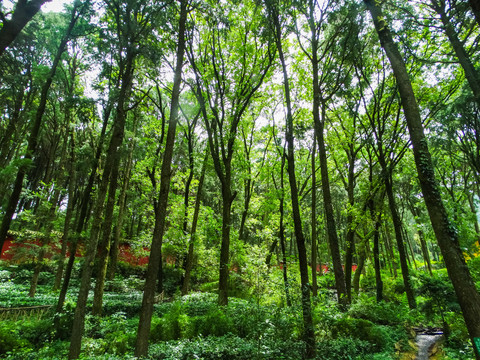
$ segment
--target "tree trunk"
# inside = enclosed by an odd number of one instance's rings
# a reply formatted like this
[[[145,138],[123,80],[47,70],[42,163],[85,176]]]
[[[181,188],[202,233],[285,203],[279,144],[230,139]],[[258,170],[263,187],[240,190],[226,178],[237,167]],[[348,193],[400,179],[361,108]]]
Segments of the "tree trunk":
[[[14,40],[26,25],[40,9],[42,5],[51,0],[32,0],[28,1],[22,0],[18,0],[15,6],[13,14],[10,20],[2,20],[2,27],[0,30],[0,57],[6,49]]]
[[[345,283],[348,301],[350,304],[351,300],[351,289],[352,273],[353,255],[355,251],[355,244],[354,239],[355,239],[354,218],[352,213],[354,204],[355,204],[354,193],[355,182],[354,175],[355,167],[354,169],[355,160],[350,151],[349,158],[348,172],[347,193],[348,197],[349,207],[347,218],[346,250],[345,257]]]
[[[302,306],[304,333],[304,340],[306,344],[306,358],[311,359],[315,358],[316,350],[315,337],[312,318],[307,256],[306,252],[305,241],[302,226],[295,171],[294,147],[293,128],[293,117],[290,96],[290,90],[287,69],[282,46],[281,33],[278,10],[275,5],[267,1],[267,10],[270,16],[270,20],[273,21],[275,39],[283,74],[285,99],[287,110],[286,127],[286,131],[285,135],[287,144],[287,168],[291,192],[291,201],[295,235],[298,251],[301,282]],[[323,140],[317,134],[319,142]]]
[[[327,235],[334,271],[338,302],[343,307],[347,304],[349,300],[346,287],[345,279],[339,247],[339,243],[334,216],[333,208],[330,190],[330,185],[328,172],[327,157],[324,136],[324,129],[326,117],[326,104],[322,101],[322,97],[319,81],[318,39],[316,35],[315,25],[313,22],[313,14],[310,14],[311,41],[312,53],[311,59],[312,67],[313,103],[313,109],[312,111],[316,138],[318,143],[323,201],[327,227]],[[313,4],[310,4],[310,10],[313,11]],[[319,110],[321,107],[322,112],[321,117]]]
[[[208,158],[208,149],[207,147],[204,160],[198,185],[194,211],[191,228],[190,235],[190,239],[184,268],[185,272],[182,284],[181,292],[182,296],[188,294],[190,284],[191,272],[193,266],[194,248],[196,237],[196,231],[198,220],[200,208],[201,200],[201,195],[205,176],[206,170],[206,166]]]
[[[77,300],[77,305],[75,310],[69,354],[69,359],[76,359],[80,356],[81,344],[84,328],[86,304],[90,287],[92,271],[97,250],[98,240],[102,224],[101,220],[103,216],[106,195],[110,180],[115,167],[118,167],[119,150],[123,142],[126,113],[125,108],[131,88],[133,77],[135,58],[136,54],[132,50],[134,49],[128,49],[126,54],[124,74],[122,74],[121,87],[119,94],[112,136],[107,151],[104,170],[97,194],[93,215],[94,220],[86,247],[85,257],[83,261],[82,268],[81,282]]]
[[[390,233],[387,227],[387,226],[386,222],[383,227],[384,232],[383,232],[385,244],[388,253],[391,260],[393,270],[393,274],[395,279],[397,278],[397,265],[396,263],[394,251],[391,239]]]
[[[311,167],[312,175],[312,187],[311,191],[312,193],[311,216],[311,263],[312,285],[312,295],[317,297],[317,229],[316,200],[316,165],[315,161],[316,145],[316,138],[314,134],[312,149]]]
[[[166,215],[171,176],[171,167],[179,107],[180,87],[182,78],[182,74],[185,46],[185,33],[187,14],[187,6],[188,0],[181,0],[178,36],[177,54],[171,100],[170,116],[161,170],[161,178],[160,189],[158,199],[158,206],[155,213],[156,217],[155,232],[152,241],[143,297],[135,348],[135,357],[142,357],[146,356],[148,352],[148,344],[154,300],[157,276],[161,261],[162,242],[165,226]]]
[[[391,174],[387,173],[386,167],[384,161],[380,161],[384,171],[385,181],[385,189],[387,196],[393,224],[399,257],[405,291],[410,309],[416,308],[416,302],[410,280],[409,270],[407,262],[407,256],[404,242],[402,234],[402,224],[399,215],[393,192]]]
[[[354,274],[353,283],[354,292],[358,295],[359,291],[360,279],[362,273],[365,265],[366,253],[363,244],[359,247],[358,252],[359,259],[357,268]]]
[[[97,269],[92,310],[92,314],[97,316],[101,315],[103,303],[103,298],[105,281],[108,263],[108,258],[111,246],[111,233],[113,221],[113,215],[115,204],[118,181],[119,166],[120,160],[120,155],[117,155],[110,176],[110,180],[107,201],[105,209],[103,213],[102,236],[97,247]]]
[[[425,136],[418,106],[404,61],[391,35],[379,6],[373,0],[364,0],[372,16],[375,27],[380,38],[380,42],[388,57],[398,84],[405,116],[411,139],[419,180],[424,198],[434,231],[445,262],[450,279],[454,287],[471,339],[477,360],[480,360],[480,352],[475,343],[480,340],[480,296],[477,291],[459,245],[458,236],[449,219],[440,194],[430,154]]]
[[[332,198],[331,196],[327,160],[327,156],[324,138],[324,127],[326,115],[326,109],[325,104],[322,104],[322,117],[315,121],[315,130],[318,141],[322,186],[323,200],[327,226],[327,237],[329,241],[329,245],[335,278],[338,302],[344,309],[348,302],[344,271],[342,267],[342,261],[339,248],[339,241],[335,222]],[[316,105],[320,106],[320,101],[318,104],[314,104],[314,110]]]
[[[231,169],[231,164],[225,164],[225,172],[226,172],[222,186],[222,235],[220,252],[219,275],[219,285],[218,304],[222,306],[228,304],[228,288],[229,266],[229,251],[230,239],[231,217],[231,207],[234,197],[231,192],[231,177],[230,173]]]
[[[71,220],[72,220],[75,202],[76,173],[75,162],[75,134],[72,128],[69,130],[70,136],[70,152],[68,161],[69,165],[68,169],[69,173],[68,188],[68,201],[63,230],[63,236],[59,258],[56,272],[54,285],[53,289],[57,291],[60,287],[62,279],[65,262],[65,258],[67,249],[67,244],[70,231]]]
[[[422,252],[424,260],[427,265],[428,272],[429,272],[432,277],[433,275],[431,264],[427,245],[423,231],[423,230],[418,228],[417,230],[419,238],[421,244]]]
[[[133,152],[135,145],[135,141],[132,141],[129,145],[129,151],[127,161],[125,168],[123,185],[119,197],[118,204],[118,213],[114,236],[110,253],[110,258],[107,277],[109,280],[113,280],[115,275],[117,266],[119,249],[120,239],[122,232],[123,222],[126,206],[126,197],[129,184],[132,167],[133,159]]]
[[[97,176],[97,170],[102,153],[103,143],[105,139],[106,132],[108,121],[112,108],[111,102],[109,102],[105,110],[102,128],[92,168],[87,185],[84,190],[82,198],[80,202],[80,210],[75,222],[75,230],[74,237],[71,241],[70,250],[69,248],[70,254],[66,267],[63,281],[56,307],[56,313],[61,313],[68,289],[72,271],[75,260],[75,256],[77,249],[79,237],[86,223],[91,195],[95,180]],[[59,329],[59,317],[55,317],[54,326],[57,333]],[[64,237],[65,247],[69,239],[69,237]],[[73,147],[70,151],[74,151]]]
[[[469,0],[469,3],[476,20],[477,24],[480,25],[480,0]]]
[[[377,302],[383,301],[383,283],[381,275],[380,252],[379,244],[381,220],[381,212],[376,216],[375,211],[374,201],[372,199],[370,207],[370,215],[372,220],[374,224],[373,247],[373,253],[375,273],[376,287],[376,298]]]

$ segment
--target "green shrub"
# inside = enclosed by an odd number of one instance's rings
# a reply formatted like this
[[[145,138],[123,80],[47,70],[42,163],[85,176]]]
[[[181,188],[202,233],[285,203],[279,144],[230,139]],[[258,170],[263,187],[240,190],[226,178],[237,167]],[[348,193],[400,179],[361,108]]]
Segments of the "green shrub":
[[[105,316],[112,315],[118,313],[124,313],[128,317],[132,317],[136,316],[140,313],[141,307],[142,297],[141,293],[118,294],[106,293],[104,295],[102,313]]]
[[[188,332],[189,321],[188,315],[183,313],[183,309],[180,302],[173,303],[168,312],[163,315],[162,317],[153,319],[151,328],[150,337],[151,341],[163,341],[174,340],[182,338],[182,334]]]
[[[317,277],[317,282],[318,288],[327,289],[335,289],[336,287],[335,279],[334,277],[333,270],[331,273],[322,275],[322,276]]]
[[[28,348],[32,346],[21,334],[19,330],[18,322],[8,321],[2,321],[0,324],[0,354],[5,354],[9,352],[18,351],[23,348]]]
[[[53,337],[53,326],[51,318],[47,319],[28,321],[20,321],[20,330],[22,337],[32,344],[35,348],[39,348],[43,346],[45,342],[51,341]]]
[[[156,360],[188,360],[192,359],[215,360],[236,360],[255,359],[288,360],[296,360],[301,359],[304,351],[304,346],[302,342],[284,341],[266,341],[243,339],[231,334],[220,337],[215,337],[211,336],[203,338],[198,338],[194,340],[185,340],[164,342],[150,346],[149,355],[149,359]]]
[[[357,359],[362,356],[374,351],[372,344],[369,342],[364,340],[348,337],[343,337],[336,339],[325,339],[317,343],[317,359],[328,360],[350,360]]]
[[[5,359],[8,360],[62,360],[67,358],[69,343],[70,342],[64,341],[45,342],[42,347],[38,349],[23,349],[20,351],[16,351],[8,355]]]
[[[127,277],[134,276],[140,278],[145,278],[146,272],[146,265],[143,266],[133,265],[127,262],[122,261],[118,261],[116,270],[118,274],[122,276],[124,278],[129,278]]]
[[[69,300],[67,300],[64,304],[62,313],[54,313],[54,321],[58,322],[58,327],[56,335],[57,339],[64,340],[70,339],[71,333],[72,333],[74,314],[76,306],[76,302]]]
[[[395,343],[396,339],[392,339],[392,334],[385,326],[377,325],[368,320],[351,318],[343,318],[338,320],[332,328],[332,335],[334,339],[343,338],[354,338],[362,341],[367,342],[371,345],[371,350],[375,352],[379,352],[387,349]]]
[[[448,328],[444,330],[445,334],[447,338],[447,345],[452,348],[457,349],[464,349],[465,345],[466,344],[470,343],[469,335],[467,330],[465,324],[463,317],[461,313],[447,312],[445,315],[446,324],[448,324]]]
[[[395,325],[402,324],[409,320],[409,309],[401,304],[385,301],[377,302],[375,298],[364,295],[360,295],[356,302],[353,303],[348,312],[353,317],[368,320],[375,323],[385,325]]]
[[[422,284],[417,291],[427,300],[423,304],[422,309],[428,317],[432,317],[436,315],[440,315],[447,311],[456,312],[460,312],[460,307],[457,301],[456,295],[453,286],[446,273],[443,273],[436,271],[434,276],[430,276],[425,274],[419,274],[419,276],[422,281]]]

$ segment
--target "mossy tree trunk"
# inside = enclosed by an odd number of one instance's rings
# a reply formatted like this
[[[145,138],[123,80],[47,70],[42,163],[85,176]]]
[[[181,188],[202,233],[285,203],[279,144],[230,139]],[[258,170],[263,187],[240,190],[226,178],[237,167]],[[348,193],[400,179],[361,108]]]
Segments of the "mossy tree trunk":
[[[480,359],[480,352],[475,343],[480,339],[480,296],[472,279],[459,245],[458,235],[446,212],[435,175],[434,168],[424,132],[419,109],[405,63],[391,34],[380,7],[374,0],[363,0],[370,12],[382,46],[388,57],[398,85],[412,145],[418,176],[425,202],[435,234],[447,268],[448,274],[456,293],[474,349],[476,359]]]

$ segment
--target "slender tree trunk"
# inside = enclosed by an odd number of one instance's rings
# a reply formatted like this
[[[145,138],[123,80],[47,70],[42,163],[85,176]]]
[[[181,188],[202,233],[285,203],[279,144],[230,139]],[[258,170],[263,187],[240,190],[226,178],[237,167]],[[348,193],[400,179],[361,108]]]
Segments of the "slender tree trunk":
[[[242,212],[242,216],[239,231],[239,238],[240,240],[244,240],[245,225],[248,213],[251,196],[251,188],[252,180],[248,178],[245,182],[244,187],[245,194],[244,203],[244,208]]]
[[[316,165],[315,161],[316,145],[316,138],[314,134],[312,149],[311,167],[312,175],[312,187],[311,191],[312,193],[311,216],[311,257],[312,291],[312,295],[317,297],[317,226],[316,203]]]
[[[376,287],[376,298],[377,302],[383,301],[383,283],[381,275],[380,253],[379,242],[380,237],[381,217],[381,212],[376,216],[374,202],[372,198],[370,206],[370,215],[372,220],[374,224],[373,247],[373,253],[375,273]]]
[[[222,186],[222,235],[220,252],[219,275],[219,287],[218,304],[223,306],[228,304],[228,288],[229,266],[229,251],[230,239],[231,217],[231,207],[234,197],[231,191],[231,164],[228,162],[225,166],[225,172],[226,172]]]
[[[310,19],[311,40],[312,54],[311,58],[312,68],[313,98],[313,109],[312,111],[316,138],[318,143],[323,201],[327,227],[327,235],[334,271],[338,302],[343,307],[348,303],[349,299],[347,292],[344,272],[342,268],[342,262],[339,247],[339,243],[334,216],[333,208],[330,190],[330,185],[328,171],[327,159],[324,136],[324,129],[326,117],[326,104],[322,102],[322,97],[319,80],[319,70],[318,47],[319,47],[316,27],[313,21],[314,17],[313,11],[314,5],[310,4]],[[323,111],[320,117],[320,109]]]
[[[115,204],[118,181],[119,166],[120,160],[119,155],[117,155],[111,173],[106,206],[104,212],[104,216],[102,226],[102,236],[97,247],[97,270],[94,293],[92,312],[93,315],[101,315],[103,303],[103,298],[105,281],[108,263],[108,258],[111,246],[111,233],[113,221],[113,215]]]
[[[69,237],[71,221],[73,216],[75,201],[76,174],[75,161],[75,134],[73,129],[69,129],[70,141],[70,149],[68,162],[69,164],[68,169],[69,173],[68,188],[68,201],[63,230],[63,236],[59,258],[56,272],[54,285],[53,289],[57,291],[60,287],[62,279],[65,262],[65,258],[67,249],[67,244]]]
[[[176,61],[173,86],[172,90],[170,115],[161,171],[161,180],[158,201],[158,208],[156,214],[156,223],[155,227],[156,233],[152,241],[149,264],[147,270],[145,285],[135,347],[135,356],[140,357],[146,356],[148,352],[148,337],[149,339],[155,292],[155,285],[161,261],[162,242],[165,226],[166,215],[171,176],[171,167],[179,107],[180,88],[181,82],[185,48],[185,32],[187,16],[187,6],[188,0],[181,0],[180,7],[180,17],[179,22],[177,56]]]
[[[405,227],[403,226],[402,226],[404,237],[410,251],[410,254],[412,258],[412,262],[415,268],[415,270],[418,270],[418,266],[417,266],[415,258],[415,254],[410,237],[409,237]]]
[[[285,211],[284,208],[284,196],[285,192],[284,185],[284,178],[285,156],[285,150],[282,154],[282,158],[280,176],[280,187],[279,185],[281,195],[279,201],[279,211],[280,215],[279,224],[279,236],[281,252],[282,253],[283,271],[284,286],[287,306],[289,307],[292,305],[290,293],[290,287],[288,277],[288,275],[286,249],[285,235],[284,216]],[[272,174],[273,179],[275,183],[275,179]]]
[[[184,268],[185,270],[185,274],[183,280],[181,291],[182,296],[188,294],[190,284],[191,272],[193,266],[194,248],[196,237],[196,231],[198,220],[200,208],[201,200],[201,196],[206,170],[206,166],[208,158],[208,149],[207,147],[204,160],[198,185],[194,211],[190,234],[190,239]]]
[[[433,275],[430,258],[427,245],[424,234],[422,229],[418,228],[417,230],[422,250],[423,257],[425,262],[427,266],[428,271],[432,277]]]
[[[387,173],[384,161],[381,162],[385,177],[385,189],[387,196],[392,219],[399,256],[406,296],[410,309],[416,308],[416,303],[410,279],[409,270],[407,262],[407,256],[405,248],[405,245],[402,234],[402,224],[398,212],[397,206],[396,204],[391,181],[391,175]]]
[[[123,142],[124,130],[126,119],[125,105],[126,105],[132,84],[135,59],[136,54],[129,48],[126,54],[124,73],[122,75],[121,87],[118,99],[116,115],[113,127],[113,131],[106,157],[104,170],[97,194],[97,198],[95,203],[93,217],[94,220],[86,247],[86,254],[82,266],[81,282],[77,300],[77,305],[75,311],[69,353],[69,359],[76,359],[80,356],[81,345],[84,328],[86,305],[91,283],[91,276],[97,250],[98,240],[102,224],[101,220],[104,212],[105,200],[110,180],[115,167],[118,165],[119,150]]]
[[[355,251],[355,244],[354,240],[355,238],[354,219],[352,211],[355,203],[354,194],[355,181],[354,177],[354,173],[355,169],[354,166],[355,160],[351,153],[349,157],[348,174],[347,193],[348,197],[349,207],[347,218],[346,250],[345,257],[345,283],[348,301],[350,304],[351,300],[351,289],[352,273],[353,255]]]
[[[6,167],[9,162],[9,157],[8,155],[11,151],[12,142],[12,138],[15,132],[18,122],[19,124],[21,111],[24,104],[25,93],[20,91],[15,100],[13,112],[9,115],[8,123],[2,135],[3,135],[0,141],[0,168]],[[33,91],[30,88],[29,92]],[[2,194],[0,191],[0,195]]]
[[[74,236],[71,240],[70,249],[70,255],[66,266],[62,285],[56,307],[56,313],[61,313],[68,289],[77,250],[80,235],[86,224],[90,200],[90,198],[96,177],[97,169],[99,165],[108,122],[112,108],[111,102],[109,102],[105,110],[103,123],[98,145],[88,182],[80,202],[80,210],[75,222],[75,231]],[[59,325],[60,327],[59,317],[55,317],[54,326],[58,335]],[[69,238],[64,238],[64,242],[68,242]]]
[[[398,49],[386,24],[380,7],[372,0],[364,0],[370,12],[381,43],[389,59],[398,84],[405,116],[411,139],[419,180],[424,198],[434,231],[445,262],[450,279],[454,287],[471,339],[477,360],[480,360],[480,352],[476,344],[480,339],[480,296],[472,279],[459,245],[458,236],[449,219],[440,194],[430,154],[425,136],[418,106],[403,58]]]
[[[293,117],[290,96],[290,90],[287,69],[282,46],[281,33],[278,10],[275,5],[267,2],[267,9],[274,27],[275,39],[283,74],[285,100],[287,109],[286,130],[285,134],[287,145],[287,168],[291,192],[291,201],[295,235],[298,251],[301,282],[302,304],[304,335],[304,340],[306,344],[306,358],[311,359],[315,358],[316,349],[315,342],[315,337],[312,318],[307,256],[306,252],[305,241],[302,226],[295,171],[294,147],[293,128]],[[324,139],[319,137],[317,132],[318,142]]]
[[[358,265],[356,270],[354,274],[353,283],[354,292],[358,295],[359,291],[360,278],[363,271],[365,264],[366,254],[363,243],[359,248],[358,251],[359,260],[358,261]]]
[[[125,213],[126,205],[126,197],[129,184],[132,167],[133,159],[133,152],[135,145],[135,141],[132,141],[129,146],[129,151],[126,165],[124,175],[124,180],[118,202],[118,213],[114,236],[110,253],[110,258],[107,276],[109,280],[113,280],[115,275],[117,266],[119,249],[120,239],[122,232],[123,222]]]
[[[342,267],[342,261],[340,253],[338,236],[335,222],[333,204],[330,189],[330,184],[328,171],[327,158],[324,136],[324,127],[326,115],[326,109],[325,104],[321,104],[322,116],[318,121],[315,121],[315,130],[318,141],[322,185],[323,201],[327,225],[327,234],[335,278],[338,302],[345,310],[345,306],[348,302],[344,271]]]
[[[390,258],[392,263],[393,273],[395,280],[397,277],[397,265],[396,261],[390,233],[386,223],[385,223],[383,227],[384,232],[383,232],[385,244],[386,247]]]

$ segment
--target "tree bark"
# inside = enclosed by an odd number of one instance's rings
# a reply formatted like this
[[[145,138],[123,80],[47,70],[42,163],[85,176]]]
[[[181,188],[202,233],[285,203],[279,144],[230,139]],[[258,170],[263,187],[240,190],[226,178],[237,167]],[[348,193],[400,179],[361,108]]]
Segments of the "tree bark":
[[[351,304],[351,289],[352,273],[353,255],[355,251],[355,245],[354,238],[355,240],[354,218],[352,213],[355,202],[354,196],[355,180],[355,159],[353,155],[353,143],[350,145],[348,157],[349,162],[348,169],[347,194],[348,198],[349,208],[347,218],[347,231],[345,245],[346,249],[345,256],[345,284],[348,301]]]
[[[94,291],[94,295],[92,309],[92,314],[97,316],[101,315],[103,303],[103,298],[105,281],[108,263],[108,258],[111,246],[111,233],[113,221],[113,215],[116,197],[116,192],[118,184],[118,175],[119,171],[120,155],[117,155],[111,171],[106,206],[103,213],[102,236],[97,247],[97,271]]]
[[[339,246],[339,242],[334,215],[333,204],[331,195],[327,161],[327,156],[324,138],[324,127],[326,115],[326,111],[325,104],[321,104],[318,102],[317,106],[321,106],[322,112],[322,117],[315,120],[315,130],[318,141],[322,185],[323,201],[327,225],[327,237],[328,239],[335,279],[338,303],[344,308],[348,304],[348,300],[345,279],[345,275],[342,266],[342,261]],[[317,107],[314,100],[314,112]]]
[[[477,24],[480,25],[480,1],[478,0],[469,0],[469,3],[476,20]]]
[[[416,308],[416,303],[410,279],[409,270],[407,262],[407,256],[405,248],[405,245],[402,234],[402,224],[398,212],[393,191],[392,184],[391,174],[387,173],[385,162],[381,160],[381,164],[384,171],[385,181],[385,189],[391,214],[399,256],[406,296],[410,309]]]
[[[316,202],[316,164],[315,160],[316,146],[316,138],[314,134],[312,149],[311,165],[312,177],[312,187],[311,191],[312,193],[311,216],[311,263],[312,285],[312,295],[317,297],[317,225]]]
[[[302,306],[304,333],[304,340],[306,344],[306,359],[314,359],[316,352],[315,337],[312,318],[307,256],[306,252],[305,241],[302,227],[301,216],[298,197],[298,190],[296,181],[294,151],[293,124],[293,120],[288,73],[282,46],[281,35],[281,30],[278,11],[275,5],[271,3],[267,0],[266,3],[270,18],[273,23],[275,39],[283,74],[285,102],[287,107],[286,130],[285,134],[287,145],[287,152],[286,156],[287,162],[287,169],[291,192],[291,202],[295,236],[297,244],[301,282]],[[316,134],[319,142],[324,140]]]
[[[475,342],[480,340],[480,296],[477,291],[459,245],[458,235],[450,221],[443,203],[435,176],[433,164],[424,133],[419,109],[405,64],[388,28],[380,8],[373,0],[363,0],[372,16],[375,27],[379,36],[380,42],[388,57],[398,84],[414,154],[415,162],[422,191],[433,228],[447,268],[448,273],[453,285],[470,335],[476,358],[480,360],[480,353]]]
[[[10,20],[3,19],[2,24],[3,25],[0,31],[0,57],[6,49],[15,39],[25,26],[40,9],[43,4],[52,0],[17,0],[14,11]]]
[[[129,147],[129,151],[127,161],[125,168],[123,185],[119,197],[118,204],[118,213],[114,236],[110,253],[110,258],[107,277],[109,280],[113,280],[115,275],[117,266],[119,249],[120,239],[122,232],[123,222],[125,214],[127,193],[128,188],[129,184],[132,167],[133,159],[133,152],[135,145],[135,141],[131,141]]]
[[[135,348],[135,357],[145,357],[148,352],[148,344],[154,300],[157,276],[161,261],[161,254],[163,237],[164,233],[167,207],[171,176],[171,167],[179,109],[180,87],[182,79],[182,75],[185,47],[185,38],[188,0],[181,0],[180,7],[180,13],[178,33],[178,44],[176,54],[176,60],[174,78],[171,99],[170,115],[164,153],[161,170],[161,180],[157,208],[155,212],[156,218],[154,235],[151,246],[149,262],[147,271],[141,310]]]
[[[206,166],[208,158],[208,149],[207,147],[204,160],[198,185],[194,211],[191,228],[190,235],[189,245],[184,268],[185,272],[182,284],[181,292],[182,296],[188,294],[190,284],[191,272],[193,265],[194,252],[194,248],[196,237],[196,231],[198,220],[200,208],[201,200],[201,196],[206,170]]]
[[[84,328],[86,305],[91,283],[91,275],[93,270],[94,260],[96,255],[99,236],[102,224],[101,220],[104,212],[105,200],[110,180],[116,166],[118,167],[119,150],[123,142],[126,114],[125,106],[127,103],[133,79],[134,66],[136,53],[130,46],[126,52],[124,73],[122,75],[121,83],[112,134],[109,146],[107,151],[104,170],[97,194],[93,215],[94,220],[86,247],[86,254],[82,266],[81,282],[77,300],[77,305],[75,311],[69,353],[69,359],[76,359],[80,356],[81,345]]]
[[[379,240],[380,238],[381,216],[381,212],[377,215],[375,212],[375,208],[374,201],[373,198],[370,203],[370,215],[372,220],[374,224],[373,245],[373,253],[375,273],[376,287],[376,298],[377,302],[383,301],[383,283],[381,275],[380,252]],[[382,201],[383,203],[383,196]]]

